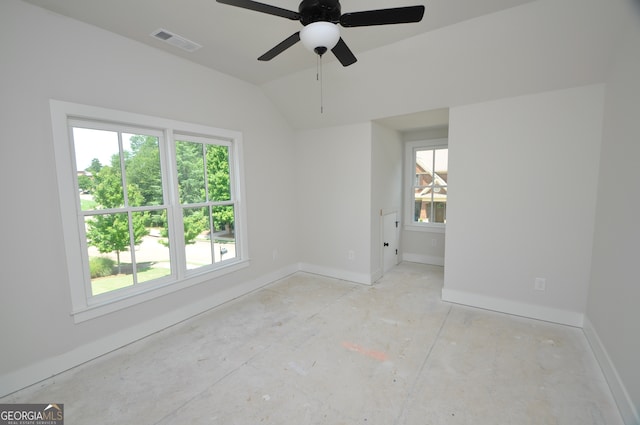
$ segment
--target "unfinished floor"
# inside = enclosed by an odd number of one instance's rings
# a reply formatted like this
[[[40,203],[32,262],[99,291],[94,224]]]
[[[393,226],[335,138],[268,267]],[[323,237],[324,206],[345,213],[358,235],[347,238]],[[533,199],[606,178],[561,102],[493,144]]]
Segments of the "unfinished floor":
[[[49,380],[1,399],[0,403],[64,403],[66,424],[159,424],[293,424],[467,425],[530,424],[622,425],[611,393],[581,329],[450,304],[440,301],[443,278],[443,268],[404,262],[371,287],[299,272],[262,289]]]

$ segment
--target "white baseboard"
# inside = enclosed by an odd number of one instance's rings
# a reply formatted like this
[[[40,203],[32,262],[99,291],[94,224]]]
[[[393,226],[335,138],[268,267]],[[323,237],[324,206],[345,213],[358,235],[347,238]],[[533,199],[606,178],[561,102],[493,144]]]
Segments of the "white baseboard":
[[[627,425],[640,425],[640,416],[629,395],[624,384],[619,375],[607,351],[592,324],[587,317],[584,321],[583,331],[601,368],[610,388],[624,422]]]
[[[140,323],[124,329],[117,333],[92,342],[55,357],[48,358],[42,361],[4,375],[0,377],[0,397],[7,395],[32,385],[106,354],[176,324],[195,316],[229,301],[256,290],[268,284],[294,273],[298,270],[297,265],[291,265],[250,281],[240,283],[224,290],[174,311],[169,312],[146,322]]]
[[[435,256],[419,254],[409,253],[402,253],[402,261],[441,266],[444,266],[444,257]]]
[[[442,293],[442,300],[445,301],[480,308],[515,315],[577,327],[583,327],[584,315],[580,313],[541,306],[476,294],[468,292],[443,288]]]
[[[301,271],[348,281],[368,285],[372,285],[374,276],[363,273],[356,273],[343,270],[330,268],[307,263],[299,263],[298,269]]]
[[[372,273],[370,278],[371,280],[371,284],[375,283],[376,282],[383,277],[384,274],[382,270],[380,269],[379,269]]]

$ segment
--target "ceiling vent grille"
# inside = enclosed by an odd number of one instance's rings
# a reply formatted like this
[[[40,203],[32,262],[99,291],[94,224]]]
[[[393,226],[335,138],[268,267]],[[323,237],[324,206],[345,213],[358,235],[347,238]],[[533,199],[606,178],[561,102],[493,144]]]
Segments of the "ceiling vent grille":
[[[193,52],[201,48],[202,46],[186,38],[179,35],[173,33],[164,29],[159,29],[150,34],[155,38],[171,45],[179,48],[189,52]]]

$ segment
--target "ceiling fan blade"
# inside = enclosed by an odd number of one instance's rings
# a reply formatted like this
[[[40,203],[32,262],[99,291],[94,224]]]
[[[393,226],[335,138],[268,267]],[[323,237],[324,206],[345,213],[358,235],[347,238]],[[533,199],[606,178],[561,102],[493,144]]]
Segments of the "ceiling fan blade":
[[[421,21],[423,17],[425,8],[422,4],[418,6],[414,6],[374,10],[358,12],[348,13],[343,14],[340,18],[340,24],[344,27],[355,27],[381,25],[393,24],[412,23]]]
[[[332,52],[341,63],[345,67],[350,65],[358,61],[352,52],[341,37],[335,47],[333,47]]]
[[[264,54],[257,59],[263,61],[268,61],[272,59],[287,49],[292,46],[300,40],[300,33],[296,32],[286,39]]]
[[[283,17],[292,20],[300,20],[300,15],[296,12],[281,8],[249,0],[217,0],[218,3],[220,3],[238,7],[247,9],[272,15]]]

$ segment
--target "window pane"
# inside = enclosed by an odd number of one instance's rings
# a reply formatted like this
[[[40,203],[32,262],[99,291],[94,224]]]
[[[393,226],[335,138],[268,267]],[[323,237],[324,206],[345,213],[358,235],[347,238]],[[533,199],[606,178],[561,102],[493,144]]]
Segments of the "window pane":
[[[133,222],[142,227],[138,232],[145,235],[139,239],[140,241],[135,250],[136,282],[140,283],[160,278],[171,274],[170,254],[166,235],[168,235],[168,228],[166,224],[158,228],[151,228],[147,227],[151,222],[151,215],[147,212],[132,212]]]
[[[212,255],[211,236],[209,218],[208,207],[200,208],[184,208],[183,213],[186,265],[188,270],[212,264]]]
[[[446,185],[448,180],[448,149],[439,149],[435,151],[434,169],[437,176],[435,184]]]
[[[434,203],[433,222],[438,223],[446,223],[446,196],[445,194],[442,201],[437,201]]]
[[[432,222],[439,223],[446,223],[447,188],[448,174],[448,149],[439,149],[435,151],[434,166],[435,172],[434,185],[435,183],[433,198],[434,202],[433,207],[433,213]]]
[[[213,235],[214,247],[214,254],[216,262],[227,260],[236,257],[235,246],[235,232],[234,225],[235,219],[233,206],[218,206],[212,208],[212,220],[214,224],[214,231]]]
[[[87,217],[85,222],[92,288],[92,296],[130,286],[134,284],[153,280],[171,274],[171,268],[169,248],[167,242],[168,228],[166,224],[166,210],[159,211],[131,212],[132,224],[130,232],[128,214],[124,213],[112,214],[104,214]],[[131,242],[136,248],[133,256],[131,252]],[[148,227],[155,223],[156,227]]]
[[[433,178],[432,180],[434,154],[434,150],[417,150],[415,155],[416,159],[415,163],[416,171],[416,177],[415,186],[426,186],[432,184]]]
[[[223,206],[196,208],[184,208],[183,213],[185,228],[185,250],[187,269],[193,269],[231,259],[236,258],[234,225],[235,219],[233,206]]]
[[[416,200],[414,204],[414,208],[413,221],[415,222],[419,222],[424,220],[421,220],[423,206],[423,202],[421,200],[417,199]],[[424,216],[426,217],[426,212]]]
[[[428,222],[431,215],[429,210],[432,198],[432,187],[426,187],[424,188],[416,188],[414,192],[415,192],[415,202],[414,221],[419,222]]]
[[[105,208],[118,207],[123,205],[122,183],[120,176],[120,159],[117,132],[73,127],[73,143],[75,151],[76,169],[81,208],[83,211],[87,211]]]
[[[176,141],[176,159],[178,179],[179,195],[181,204],[188,204],[202,202],[206,201],[205,194],[205,178],[204,167],[203,146],[201,143],[197,143],[182,141]]]
[[[229,150],[227,146],[211,145],[207,145],[206,151],[207,155],[208,192],[210,201],[226,201],[231,200],[231,195],[229,169]]]
[[[133,206],[151,206],[163,204],[163,193],[160,160],[159,141],[157,137],[137,134],[129,134],[125,133],[122,135],[123,143],[123,148],[125,159],[125,172],[127,184],[127,191],[128,205]]]
[[[127,214],[104,214],[92,216],[85,219],[90,274],[91,280],[92,296],[130,286],[134,283],[129,255],[123,255],[130,250],[129,226]]]

